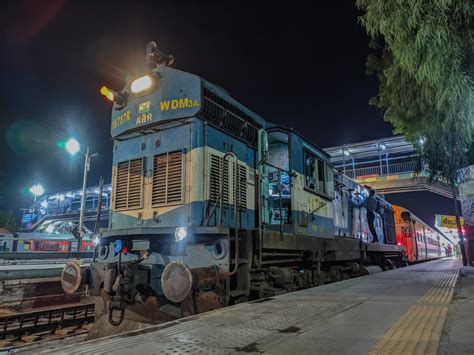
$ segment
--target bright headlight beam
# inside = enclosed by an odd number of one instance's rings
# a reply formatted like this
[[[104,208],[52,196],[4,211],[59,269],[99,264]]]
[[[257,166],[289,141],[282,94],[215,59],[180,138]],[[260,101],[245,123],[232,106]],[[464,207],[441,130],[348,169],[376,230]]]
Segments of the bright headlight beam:
[[[138,78],[132,81],[131,86],[131,92],[135,94],[143,93],[145,91],[151,88],[153,84],[153,81],[151,77],[152,76],[146,75],[143,76]]]
[[[177,227],[175,231],[175,238],[177,242],[179,242],[185,239],[187,235],[187,228],[185,227]]]

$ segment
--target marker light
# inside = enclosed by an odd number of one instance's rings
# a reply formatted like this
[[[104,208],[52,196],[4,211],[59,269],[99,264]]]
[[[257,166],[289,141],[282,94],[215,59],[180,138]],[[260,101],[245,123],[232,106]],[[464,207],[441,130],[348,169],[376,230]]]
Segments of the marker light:
[[[94,245],[99,245],[100,243],[100,238],[97,236],[95,236],[93,240]]]
[[[186,238],[187,234],[187,228],[185,227],[177,227],[175,231],[175,238],[177,242],[179,242]]]
[[[153,81],[150,75],[145,75],[143,76],[138,78],[132,81],[131,86],[131,92],[135,94],[139,94],[144,92],[151,88],[153,84]]]
[[[113,91],[109,89],[105,86],[104,86],[100,89],[100,93],[109,100],[109,101],[114,102],[115,96]]]

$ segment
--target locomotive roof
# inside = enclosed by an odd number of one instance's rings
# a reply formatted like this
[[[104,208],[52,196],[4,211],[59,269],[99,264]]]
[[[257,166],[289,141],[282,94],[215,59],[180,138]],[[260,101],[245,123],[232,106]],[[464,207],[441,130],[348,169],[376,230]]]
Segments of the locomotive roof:
[[[262,117],[249,109],[233,98],[229,92],[223,88],[217,85],[212,83],[201,77],[200,76],[202,83],[203,87],[215,94],[234,106],[238,109],[242,111],[253,119],[257,125],[262,126],[260,127],[265,127],[267,121]]]
[[[298,131],[293,128],[294,127],[289,127],[282,125],[278,124],[274,124],[270,122],[267,122],[267,127],[266,125],[267,130],[272,129],[279,129],[290,132],[296,135],[310,145],[315,149],[321,152],[325,157],[329,159],[330,155],[328,154],[321,148],[315,144],[309,139],[307,138]]]

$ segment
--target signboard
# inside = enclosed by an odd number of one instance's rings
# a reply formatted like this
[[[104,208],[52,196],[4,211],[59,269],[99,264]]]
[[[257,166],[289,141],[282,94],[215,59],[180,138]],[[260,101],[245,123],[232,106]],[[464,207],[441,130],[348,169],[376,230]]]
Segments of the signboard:
[[[440,215],[436,214],[436,226],[450,229],[454,229],[457,230],[457,225],[455,216],[445,215]],[[464,220],[461,216],[460,220],[462,229],[463,227],[464,229]]]

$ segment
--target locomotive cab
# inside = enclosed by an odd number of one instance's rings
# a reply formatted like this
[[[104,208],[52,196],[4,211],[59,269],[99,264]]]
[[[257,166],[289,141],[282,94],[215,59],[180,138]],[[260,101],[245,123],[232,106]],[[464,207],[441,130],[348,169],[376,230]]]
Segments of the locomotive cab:
[[[268,134],[268,159],[264,164],[268,166],[268,211],[271,218],[266,229],[301,235],[323,238],[334,238],[332,201],[334,197],[332,168],[327,155],[293,130],[280,127],[272,127],[267,130]]]

